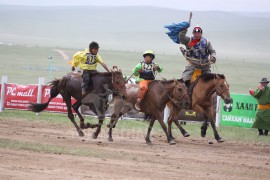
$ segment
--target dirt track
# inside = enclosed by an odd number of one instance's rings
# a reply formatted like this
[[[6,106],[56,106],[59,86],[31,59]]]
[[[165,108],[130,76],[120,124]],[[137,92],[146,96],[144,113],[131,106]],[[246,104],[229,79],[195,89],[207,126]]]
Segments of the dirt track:
[[[3,145],[0,148],[0,179],[185,179],[269,179],[270,163],[270,147],[266,145],[245,144],[236,142],[229,142],[208,144],[209,140],[198,138],[182,138],[178,133],[177,140],[177,144],[171,146],[166,143],[164,135],[154,132],[152,137],[153,145],[146,145],[143,138],[144,132],[124,130],[117,129],[114,134],[114,142],[108,142],[106,133],[104,129],[96,141],[90,138],[93,130],[84,130],[86,137],[78,137],[72,125],[59,125],[38,121],[28,121],[21,119],[0,119],[0,142],[17,142],[18,146],[25,143],[39,147],[54,147],[63,148],[60,153],[49,152],[41,148],[39,151],[30,148],[16,148],[11,145]],[[84,152],[80,155],[75,155],[79,151]]]

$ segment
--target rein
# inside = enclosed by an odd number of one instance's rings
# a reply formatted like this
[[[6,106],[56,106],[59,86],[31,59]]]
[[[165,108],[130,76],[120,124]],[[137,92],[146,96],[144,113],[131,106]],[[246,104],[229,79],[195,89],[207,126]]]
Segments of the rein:
[[[187,93],[185,93],[185,94],[181,96],[179,100],[176,100],[169,95],[167,91],[166,94],[170,100],[174,103],[174,105],[178,106],[178,103],[181,102],[182,99],[186,96],[187,96]],[[165,90],[166,89],[162,83],[158,80],[155,81],[162,85],[162,88]],[[175,87],[174,88],[175,90]]]
[[[112,71],[111,73],[112,77],[111,81],[106,78],[106,80],[107,80],[110,87],[113,93],[120,95],[119,90],[118,89],[126,84],[117,86],[114,81],[114,76]]]
[[[217,94],[217,95],[221,96],[224,92],[229,91],[229,88],[227,88],[225,88],[225,89],[221,91],[221,89],[220,91],[218,87],[217,89],[217,86],[219,82],[216,83],[216,76],[214,79],[215,87],[215,91]],[[230,86],[229,85],[226,79],[224,80],[225,84],[227,84],[228,87]]]

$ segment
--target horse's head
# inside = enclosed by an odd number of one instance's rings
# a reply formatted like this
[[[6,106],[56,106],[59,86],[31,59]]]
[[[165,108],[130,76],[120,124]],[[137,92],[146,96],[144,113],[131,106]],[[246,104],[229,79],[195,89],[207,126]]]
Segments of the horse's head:
[[[229,104],[231,101],[231,99],[229,89],[229,84],[228,84],[226,79],[224,75],[217,74],[216,77],[215,87],[217,95],[222,96],[220,97],[224,100],[225,104]]]
[[[190,104],[190,99],[188,95],[187,87],[185,85],[183,80],[179,80],[179,81],[175,79],[174,80],[174,85],[173,96],[172,96],[174,104],[178,107],[182,109],[188,109],[191,103]]]
[[[114,65],[112,70],[111,68],[112,78],[112,86],[117,95],[124,99],[128,98],[127,97],[126,86],[125,88],[126,81],[123,76],[121,69],[117,70],[119,69],[115,66]]]

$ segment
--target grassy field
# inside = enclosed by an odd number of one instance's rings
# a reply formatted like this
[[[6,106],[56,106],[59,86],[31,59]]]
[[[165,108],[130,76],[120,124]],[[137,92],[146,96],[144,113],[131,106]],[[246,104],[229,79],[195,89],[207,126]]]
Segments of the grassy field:
[[[53,48],[43,47],[36,47],[14,46],[0,45],[0,76],[8,75],[8,82],[22,84],[37,84],[38,77],[45,77],[47,83],[55,78],[59,78],[70,71],[70,66],[68,63],[69,60],[64,59],[59,53],[54,50],[58,49],[62,50],[68,55],[71,60],[74,53],[79,50],[84,50],[82,49],[69,49],[57,47]],[[212,66],[212,72],[216,73],[220,73],[225,75],[230,85],[230,91],[236,93],[247,94],[249,88],[255,88],[262,77],[266,77],[269,78],[269,68],[270,62],[262,60],[254,61],[248,58],[239,60],[238,58],[233,59],[218,59],[216,66]],[[132,70],[137,64],[143,60],[141,52],[105,51],[101,49],[100,54],[105,62],[111,67],[115,65],[122,69],[125,75],[130,75]],[[160,75],[156,76],[159,78],[164,77],[168,79],[177,78],[181,78],[181,73],[186,63],[182,55],[177,55],[157,54],[155,61],[159,64],[164,67],[164,71]],[[104,71],[100,65],[97,70]],[[48,59],[51,55],[53,59]]]
[[[69,126],[73,129],[73,125],[65,114],[50,113],[46,112],[41,113],[37,116],[35,113],[27,111],[6,110],[2,113],[0,113],[0,123],[2,119],[13,118],[23,119],[27,121],[40,121],[59,126],[59,129],[61,129],[61,126]],[[235,127],[230,127],[222,126],[218,128],[219,134],[227,141],[236,141],[254,143],[260,143],[270,145],[270,138],[265,136],[257,136],[257,129],[251,129]],[[120,120],[117,125],[117,127],[114,131],[123,129],[131,131],[134,130],[140,130],[146,133],[148,126],[148,121],[124,120]],[[200,138],[200,129],[201,123],[186,123],[188,124],[183,126],[186,130],[186,131],[190,133],[192,137]],[[211,127],[208,127],[206,138],[209,138],[210,140],[214,140],[213,133]],[[153,131],[164,132],[157,121],[156,122],[153,127]],[[173,133],[177,138],[182,136],[174,124],[173,127]],[[86,122],[96,123],[99,121],[95,118],[87,116],[86,118]],[[103,124],[102,131],[106,131],[109,129],[105,126],[108,122],[107,118]],[[78,118],[75,120],[79,122]]]

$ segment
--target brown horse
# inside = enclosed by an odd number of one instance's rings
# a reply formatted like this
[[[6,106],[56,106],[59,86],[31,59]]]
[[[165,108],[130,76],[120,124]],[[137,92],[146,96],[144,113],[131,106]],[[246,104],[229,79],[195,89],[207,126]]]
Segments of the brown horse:
[[[229,85],[226,80],[225,76],[220,74],[216,74],[208,73],[210,74],[205,74],[199,77],[199,78],[196,82],[193,90],[191,99],[192,103],[192,110],[198,113],[198,116],[200,116],[204,122],[201,128],[201,136],[205,138],[207,127],[207,121],[210,121],[214,134],[215,139],[219,142],[223,142],[222,138],[219,135],[216,129],[215,122],[215,111],[213,107],[213,94],[215,93],[220,96],[224,100],[226,104],[229,104],[231,101],[229,89]],[[178,121],[181,109],[180,109],[172,104],[174,103],[170,103],[169,106],[171,113],[168,122],[168,128],[169,136],[174,139],[171,132],[171,125],[173,121],[180,130],[185,137],[190,135],[181,127]]]
[[[100,73],[102,72],[97,72],[92,76],[90,93],[96,94],[92,97],[98,98],[91,101],[83,101],[81,94],[81,87],[82,79],[81,74],[77,73],[71,73],[65,76],[61,79],[55,80],[51,82],[52,88],[51,86],[50,97],[46,103],[30,103],[28,109],[34,112],[40,112],[44,110],[48,106],[50,101],[54,98],[60,93],[65,101],[68,111],[68,116],[78,132],[79,136],[84,136],[84,133],[79,129],[93,128],[97,127],[96,132],[93,133],[92,137],[96,139],[99,133],[105,117],[105,113],[108,107],[108,94],[105,93],[109,91],[113,92],[121,97],[125,98],[127,96],[125,84],[127,83],[123,76],[122,72],[117,70],[109,72]],[[93,125],[89,123],[85,124],[84,119],[80,113],[78,109],[82,105],[82,101],[98,116],[99,122],[98,124],[93,124]],[[71,108],[73,108],[80,120],[80,128],[75,121],[73,113]],[[71,107],[71,97],[77,100]]]
[[[141,103],[141,111],[148,114],[152,114],[147,134],[145,138],[146,139],[146,143],[151,144],[150,137],[150,133],[155,120],[158,120],[166,135],[167,139],[170,144],[175,144],[174,140],[171,139],[168,135],[167,128],[163,121],[163,111],[167,103],[171,100],[175,104],[181,108],[188,108],[190,104],[190,101],[187,94],[187,89],[182,80],[180,83],[176,80],[172,80],[168,81],[155,81],[150,84],[149,89],[145,97]],[[111,117],[110,125],[108,123],[109,131],[109,136],[108,140],[113,142],[112,133],[112,128],[114,128],[119,118],[124,114],[129,111],[133,109],[136,102],[137,96],[139,89],[139,84],[126,84],[127,92],[127,100],[122,100],[117,97],[114,101],[114,111]]]

